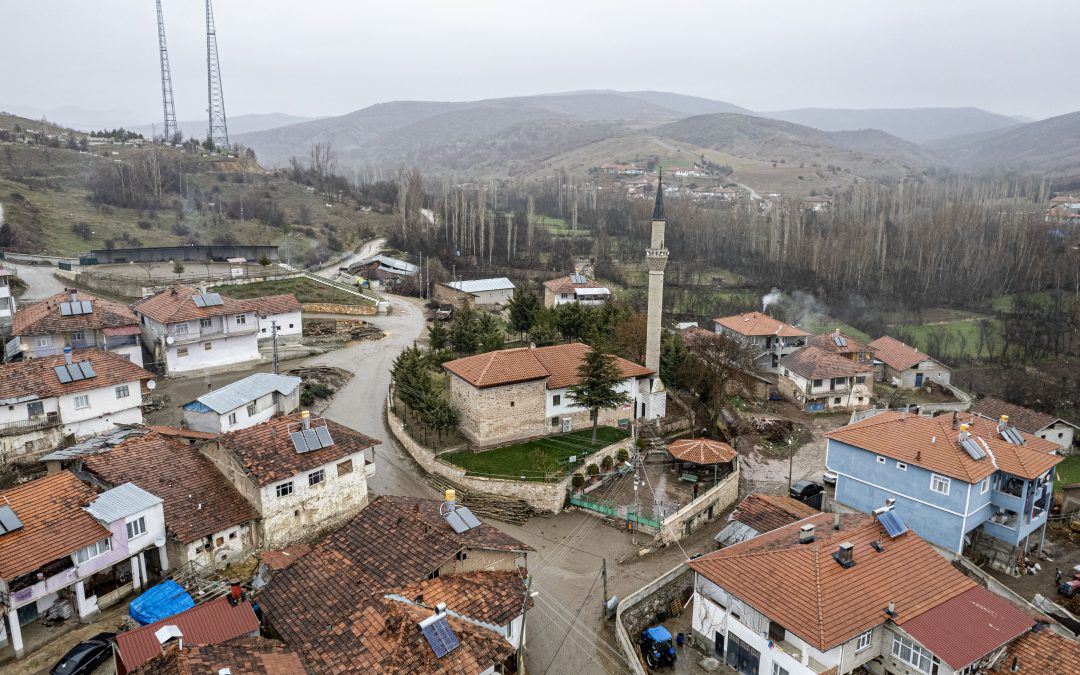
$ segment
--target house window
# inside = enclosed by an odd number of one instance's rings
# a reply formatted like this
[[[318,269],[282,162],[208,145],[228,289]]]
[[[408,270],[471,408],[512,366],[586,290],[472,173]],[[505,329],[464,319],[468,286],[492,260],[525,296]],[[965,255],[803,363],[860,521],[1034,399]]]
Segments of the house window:
[[[814,379],[813,382],[812,386],[815,387],[821,387],[823,383],[823,379]]]
[[[74,405],[75,409],[86,409],[90,407],[88,395],[79,395],[74,397]]]
[[[933,491],[945,495],[949,494],[951,480],[949,478],[936,474],[932,474],[930,488]]]
[[[187,347],[182,347],[177,349],[176,354],[178,358],[187,357],[189,352]]]
[[[46,335],[42,336],[36,336],[35,343],[37,347],[48,347],[52,346],[53,342],[51,335]]]
[[[76,561],[80,564],[111,551],[111,543],[108,537],[77,551],[76,556]]]
[[[907,470],[907,464],[902,462],[897,462],[896,464],[896,468],[900,470],[905,471]]]
[[[782,667],[777,663],[773,661],[772,668],[772,675],[789,675],[789,671]]]
[[[308,480],[309,486],[313,486],[317,485],[321,483],[325,480],[325,470],[320,468],[319,470],[312,472],[308,474]]]
[[[289,326],[290,329],[293,329],[294,328],[294,324],[292,323],[290,323]]]
[[[204,351],[208,351],[212,350],[212,344],[211,342],[207,342],[203,344],[204,350]]]
[[[898,659],[914,667],[920,671],[927,674],[931,673],[938,660],[929,651],[924,649],[908,639],[895,635],[892,647],[892,655]]]
[[[242,325],[246,324],[246,314],[239,314],[235,316],[235,323],[238,325]]]
[[[292,481],[291,481],[276,485],[276,496],[280,498],[288,496],[293,493],[293,485]]]
[[[559,417],[555,417],[551,418],[551,426],[554,427],[558,427],[559,425]]]
[[[511,400],[509,403],[510,403],[510,407],[514,408],[515,402]]]
[[[247,416],[251,417],[257,414],[257,403],[252,401],[246,408]]]
[[[231,425],[235,425],[237,421],[237,412],[233,412],[228,415],[228,424]]]
[[[353,471],[353,464],[351,459],[337,464],[337,475],[340,477],[349,474]]]
[[[881,464],[885,464],[886,462],[886,458],[882,456],[877,456],[876,461],[877,459],[877,463]]]
[[[72,342],[81,342],[85,340],[85,333],[82,331],[75,331],[71,333],[71,338]]]
[[[841,404],[841,398],[839,397],[834,397],[833,402],[836,406],[837,405]]]
[[[129,540],[133,539],[141,535],[146,533],[145,518],[140,516],[139,518],[126,524],[127,536]]]
[[[862,404],[864,401],[864,397],[861,396],[857,398],[859,404]]]
[[[130,393],[128,385],[122,385],[115,388],[115,394],[117,399],[129,397]]]
[[[866,376],[856,376],[855,379],[855,383],[858,384],[864,384],[866,380]]]
[[[552,405],[557,406],[561,404],[561,395],[553,395],[552,401]]]
[[[187,322],[177,324],[175,330],[176,334],[181,335],[186,335],[189,331],[189,326]]]
[[[213,323],[211,318],[200,318],[200,328],[208,328],[212,327],[212,323]]]
[[[222,537],[217,537],[215,540],[215,546],[220,547],[224,544],[224,538]]]
[[[44,406],[43,401],[35,401],[27,404],[27,415],[31,418],[44,414]]]
[[[237,531],[233,531],[229,533],[228,537],[231,541],[237,538]]]
[[[985,494],[989,490],[990,486],[990,478],[988,477],[981,482],[980,487],[980,494]]]
[[[857,637],[856,648],[856,653],[860,652],[870,647],[872,643],[873,628],[862,633]]]

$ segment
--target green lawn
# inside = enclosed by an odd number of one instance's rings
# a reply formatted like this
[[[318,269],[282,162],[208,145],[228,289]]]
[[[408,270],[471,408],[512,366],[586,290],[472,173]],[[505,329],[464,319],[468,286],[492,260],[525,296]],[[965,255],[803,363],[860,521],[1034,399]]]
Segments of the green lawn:
[[[561,478],[584,462],[585,457],[600,449],[627,437],[628,431],[608,426],[602,426],[598,428],[596,446],[591,445],[591,428],[565,434],[550,436],[492,450],[477,452],[468,450],[442,455],[442,459],[466,469],[469,474],[506,478],[521,478],[532,481],[542,481],[549,476]],[[567,462],[571,456],[577,457],[572,466]]]
[[[1060,491],[1064,486],[1076,483],[1080,483],[1080,455],[1074,455],[1068,457],[1057,466],[1057,475],[1054,483],[1055,487],[1055,491]]]
[[[897,327],[905,330],[914,336],[914,346],[923,352],[927,352],[929,341],[927,336],[930,331],[943,330],[952,337],[945,352],[944,359],[960,356],[975,357],[979,342],[978,316],[971,318],[929,325],[906,324]],[[996,319],[990,319],[995,325],[995,333],[1000,336],[1000,322]]]
[[[332,303],[348,305],[362,305],[371,304],[362,298],[319,283],[306,278],[296,278],[270,281],[241,285],[217,286],[209,290],[234,299],[249,299],[278,294],[293,293],[301,303]]]

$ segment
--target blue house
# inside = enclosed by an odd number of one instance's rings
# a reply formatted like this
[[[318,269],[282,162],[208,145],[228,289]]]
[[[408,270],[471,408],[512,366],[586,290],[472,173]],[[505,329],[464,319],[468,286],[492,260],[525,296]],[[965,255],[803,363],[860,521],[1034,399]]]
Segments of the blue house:
[[[990,563],[1012,572],[1019,551],[1028,551],[1034,545],[1042,549],[1048,512],[1052,504],[1054,469],[1063,458],[1055,455],[1056,444],[1018,430],[1008,424],[975,417],[961,421],[956,415],[927,418],[900,412],[883,412],[828,433],[826,465],[837,477],[835,501],[868,514],[892,502],[896,512],[916,533],[936,546],[956,554],[985,555]]]

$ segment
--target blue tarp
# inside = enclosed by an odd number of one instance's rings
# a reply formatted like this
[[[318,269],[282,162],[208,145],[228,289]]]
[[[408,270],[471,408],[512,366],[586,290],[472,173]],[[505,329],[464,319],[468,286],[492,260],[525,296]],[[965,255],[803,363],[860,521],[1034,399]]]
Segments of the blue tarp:
[[[645,632],[649,638],[656,642],[670,641],[672,637],[669,631],[664,626],[658,626],[647,629]]]
[[[171,580],[167,580],[151,588],[133,600],[129,606],[129,616],[140,625],[146,625],[174,615],[195,606],[191,596],[179,585]]]

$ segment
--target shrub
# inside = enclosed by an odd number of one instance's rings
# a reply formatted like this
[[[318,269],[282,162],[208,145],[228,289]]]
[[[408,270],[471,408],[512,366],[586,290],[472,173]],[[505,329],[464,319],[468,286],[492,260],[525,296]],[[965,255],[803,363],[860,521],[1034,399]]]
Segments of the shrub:
[[[576,490],[580,490],[583,486],[585,482],[585,477],[581,474],[574,474],[572,478],[572,487]]]
[[[90,225],[85,222],[76,222],[71,227],[71,231],[85,241],[89,241],[93,233]]]
[[[310,392],[314,397],[322,399],[330,398],[336,391],[331,387],[323,383],[317,383],[312,385],[307,386],[306,390]]]
[[[141,220],[137,222],[138,228],[144,230],[148,230],[152,229],[153,225],[152,223],[146,220]]]
[[[617,452],[616,457],[619,462],[624,462],[628,461],[629,457],[629,451],[625,448],[620,448]]]
[[[614,459],[610,456],[605,456],[601,462],[601,468],[605,471],[610,471],[614,464]]]
[[[593,463],[587,466],[586,469],[587,474],[591,477],[597,477],[600,473],[600,468],[597,464]]]
[[[315,397],[310,391],[305,389],[301,392],[300,397],[300,404],[303,406],[308,406],[312,405],[315,401]]]

